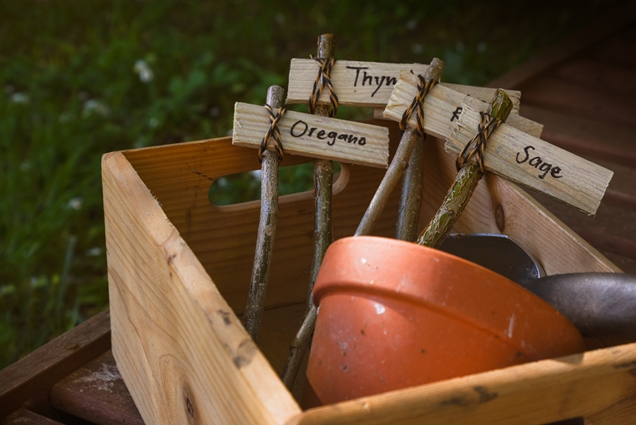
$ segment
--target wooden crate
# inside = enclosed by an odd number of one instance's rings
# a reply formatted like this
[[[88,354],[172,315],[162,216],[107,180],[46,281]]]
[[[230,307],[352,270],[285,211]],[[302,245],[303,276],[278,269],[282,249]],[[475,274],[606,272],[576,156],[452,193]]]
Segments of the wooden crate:
[[[246,334],[237,315],[241,314],[246,303],[258,223],[259,201],[225,207],[211,206],[207,196],[212,181],[222,176],[260,168],[255,150],[231,146],[231,138],[210,140],[105,154],[102,162],[113,352],[119,369],[146,424],[345,424],[407,424],[424,423],[519,424],[544,423],[584,415],[590,423],[636,423],[636,344],[617,345],[619,341],[589,341],[591,347],[611,347],[553,360],[546,360],[316,408],[303,411],[278,377],[292,337],[300,322],[309,278],[313,233],[313,198],[310,192],[282,197],[267,299],[267,314],[258,347]],[[621,271],[518,187],[492,175],[485,176],[455,230],[462,232],[506,233],[523,245],[544,267],[548,274],[589,271]],[[352,235],[385,171],[381,169],[345,165],[334,186],[333,210],[334,238]],[[431,218],[455,175],[454,159],[444,152],[441,140],[427,139],[425,191],[420,227]],[[395,192],[377,225],[375,235],[393,236],[399,193]],[[393,152],[400,134],[394,124],[382,122],[390,128]],[[283,165],[299,164],[310,159],[286,155]]]

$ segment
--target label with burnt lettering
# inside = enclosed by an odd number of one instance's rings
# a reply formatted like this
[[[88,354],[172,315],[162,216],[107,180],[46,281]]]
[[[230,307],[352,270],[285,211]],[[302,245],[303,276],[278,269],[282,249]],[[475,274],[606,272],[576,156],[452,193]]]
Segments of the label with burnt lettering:
[[[516,183],[522,184],[568,204],[592,216],[596,211],[612,176],[613,172],[540,139],[523,132],[504,123],[491,134],[486,143],[484,162],[486,169]],[[445,145],[446,150],[456,155],[477,133],[480,120],[479,112],[463,102],[459,118],[453,122],[453,127]]]
[[[278,125],[285,154],[299,155],[317,158],[336,160],[340,162],[386,168],[388,164],[388,155],[389,135],[386,127],[342,120],[292,111],[287,111],[279,121]],[[236,103],[235,108],[233,136],[233,144],[246,147],[259,148],[264,136],[270,127],[270,123],[268,114],[264,107],[242,103]]]
[[[536,147],[529,145],[523,148],[523,152],[518,152],[515,159],[518,164],[525,164],[538,170],[537,178],[544,179],[548,176],[557,179],[563,177],[561,167],[548,162],[551,160],[536,154]]]
[[[424,64],[406,64],[367,62],[337,60],[331,72],[331,80],[341,105],[351,105],[377,107],[385,107],[392,91],[398,80],[401,70],[406,70],[415,74],[424,75],[428,65]],[[319,68],[317,62],[311,59],[292,59],[290,69],[287,99],[285,103],[307,103]],[[325,89],[319,100],[325,103],[330,102]]]

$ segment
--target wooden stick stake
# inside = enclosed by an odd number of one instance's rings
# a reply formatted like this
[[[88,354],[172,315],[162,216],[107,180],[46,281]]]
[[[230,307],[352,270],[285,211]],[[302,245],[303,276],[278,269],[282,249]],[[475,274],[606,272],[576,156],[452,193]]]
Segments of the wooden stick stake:
[[[314,184],[315,206],[314,243],[314,254],[312,262],[311,277],[308,293],[308,310],[312,304],[311,293],[320,267],[325,253],[333,238],[332,233],[332,198],[333,176],[333,162],[329,160],[319,159],[314,159]],[[331,59],[334,54],[334,36],[331,34],[323,34],[318,38],[317,47],[317,57],[320,59]],[[315,112],[316,115],[325,116],[329,115],[329,105],[317,105]]]
[[[315,210],[314,233],[314,250],[307,300],[307,312],[302,324],[290,348],[288,359],[282,374],[282,379],[286,386],[291,390],[311,340],[315,324],[317,312],[312,299],[312,291],[325,253],[333,238],[332,233],[332,213],[333,161],[315,158],[314,163],[314,188]],[[317,58],[322,59],[331,59],[334,54],[334,36],[330,34],[323,34],[318,38],[317,49]],[[329,106],[317,105],[315,115],[329,116]]]
[[[295,337],[291,344],[287,362],[282,373],[282,380],[288,389],[292,389],[301,366],[313,334],[317,317],[317,310],[312,302]]]
[[[446,237],[456,222],[468,203],[472,194],[483,174],[480,170],[479,165],[473,162],[469,162],[460,169],[453,185],[444,200],[441,206],[434,217],[418,238],[417,243],[424,246],[434,247]],[[498,90],[490,106],[488,114],[505,122],[512,108],[512,102],[504,90]]]
[[[280,119],[278,125],[285,154],[298,155],[366,166],[387,168],[389,156],[389,132],[386,127],[326,117],[288,110]],[[260,105],[237,102],[235,106],[233,137],[233,145],[251,148],[260,148],[263,135],[270,127],[270,117],[266,110]]]
[[[395,234],[397,239],[414,242],[418,235],[417,225],[421,208],[424,179],[424,166],[425,140],[420,137],[416,142],[407,167],[403,177],[399,211]]]
[[[354,235],[355,236],[367,235],[371,233],[375,222],[385,207],[389,197],[407,167],[410,156],[419,137],[415,129],[407,127],[403,134],[401,141],[385,175],[371,201]],[[424,77],[425,81],[438,81],[444,68],[444,62],[434,57],[425,73]]]
[[[278,213],[278,178],[279,160],[277,152],[266,149],[262,154],[262,160],[261,205],[259,225],[248,302],[244,316],[244,326],[254,341],[257,341],[264,307],[264,303],[271,261],[273,245],[276,233]],[[283,89],[278,86],[272,86],[268,89],[266,103],[275,111],[283,105]]]
[[[505,124],[501,124],[498,129],[490,138],[488,152],[484,164],[486,169],[514,182],[530,187],[591,215],[595,214],[613,173],[606,169],[537,138],[517,115],[511,114]],[[446,140],[445,147],[447,151],[459,152],[473,136],[476,125],[480,118],[479,112],[487,109],[489,104],[472,96],[468,96],[438,84],[424,99],[424,110],[426,117],[423,128],[427,134]],[[417,77],[408,73],[402,72],[382,116],[399,122],[417,91]],[[414,128],[417,123],[413,115],[408,124]]]

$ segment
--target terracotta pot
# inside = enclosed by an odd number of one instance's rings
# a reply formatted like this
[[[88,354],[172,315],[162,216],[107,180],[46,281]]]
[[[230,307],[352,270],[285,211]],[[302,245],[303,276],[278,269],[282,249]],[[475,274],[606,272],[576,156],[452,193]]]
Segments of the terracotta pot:
[[[328,249],[318,276],[313,296],[319,310],[307,372],[309,387],[304,405],[325,404],[500,368],[531,361],[582,352],[586,349],[581,335],[569,321],[541,299],[504,277],[473,263],[437,250],[398,240],[375,237],[352,237],[336,241]]]

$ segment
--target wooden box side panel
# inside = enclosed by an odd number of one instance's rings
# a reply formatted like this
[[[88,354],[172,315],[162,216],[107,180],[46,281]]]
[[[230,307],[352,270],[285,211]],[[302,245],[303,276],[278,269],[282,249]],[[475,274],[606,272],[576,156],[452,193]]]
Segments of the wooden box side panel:
[[[231,137],[213,140],[129,151],[123,153],[161,205],[163,210],[199,259],[225,298],[236,313],[242,313],[245,307],[254,255],[260,208],[259,201],[231,207],[217,207],[209,203],[208,190],[215,179],[231,174],[260,170],[256,150],[231,145]],[[278,223],[267,293],[266,305],[270,307],[302,302],[306,299],[313,248],[314,226],[314,195],[310,192],[280,197]],[[383,169],[343,164],[343,172],[334,182],[333,211],[333,234],[335,239],[352,235],[385,173]],[[398,206],[399,189],[392,194],[384,213],[377,222],[374,235],[393,237]],[[289,166],[309,162],[313,159],[286,154],[281,166]],[[389,123],[393,152],[401,136],[396,124]]]
[[[231,138],[220,139],[128,151],[123,152],[143,181],[160,203],[163,210],[201,262],[235,313],[244,311],[252,267],[260,206],[258,201],[232,208],[217,208],[208,201],[208,190],[213,181],[225,175],[260,169],[255,150],[231,145]],[[508,233],[541,262],[549,274],[576,271],[619,271],[616,267],[519,188],[495,176],[488,175],[480,184],[454,231]],[[280,198],[279,217],[266,302],[268,307],[297,303],[305,300],[313,248],[313,197],[310,192]],[[338,239],[353,234],[384,174],[384,169],[343,165],[343,173],[334,185],[333,214],[334,238]],[[442,141],[429,137],[426,141],[424,196],[420,224],[422,230],[441,203],[456,174],[453,156],[445,152]],[[374,235],[394,237],[400,191],[398,187],[394,192],[374,229]],[[395,151],[401,135],[396,123],[378,120],[374,124],[389,126],[391,138],[391,154]],[[282,166],[312,161],[308,158],[286,155]]]
[[[575,272],[621,272],[616,266],[519,187],[492,173],[487,173],[480,182],[460,219],[453,230],[457,232],[472,233],[505,233],[516,241],[540,263],[548,275]],[[428,138],[427,142],[424,169],[425,179],[420,228],[424,227],[433,216],[441,203],[457,173],[454,156],[445,152],[442,141]]]
[[[171,224],[150,192],[121,153],[106,154],[102,162],[108,259],[109,286],[112,323],[112,348],[118,367],[145,421],[154,424],[204,423],[271,424],[282,423],[300,410],[265,358],[252,341],[195,256]]]
[[[515,424],[542,424],[581,416],[591,419],[586,423],[601,424],[615,424],[632,423],[634,418],[636,389],[636,344],[629,344],[556,359],[551,359],[449,380],[316,408],[308,410],[289,421],[287,425],[401,424],[399,425],[469,423],[474,425]]]

